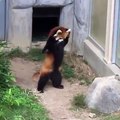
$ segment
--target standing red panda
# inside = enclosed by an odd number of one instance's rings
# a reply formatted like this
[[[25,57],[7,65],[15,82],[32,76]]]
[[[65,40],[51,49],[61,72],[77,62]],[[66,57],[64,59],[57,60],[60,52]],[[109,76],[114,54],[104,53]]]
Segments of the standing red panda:
[[[63,27],[61,27],[59,26],[54,28],[50,31],[47,42],[45,46],[42,51],[45,55],[45,58],[42,65],[41,69],[38,71],[33,75],[33,79],[35,79],[38,75],[39,77],[39,78],[37,90],[41,92],[45,92],[43,90],[45,86],[49,79],[51,79],[53,86],[57,88],[62,89],[64,88],[62,84],[61,86],[62,79],[61,72],[60,74],[59,67],[61,66],[64,54],[64,48],[65,46],[68,42],[69,37],[71,30]]]

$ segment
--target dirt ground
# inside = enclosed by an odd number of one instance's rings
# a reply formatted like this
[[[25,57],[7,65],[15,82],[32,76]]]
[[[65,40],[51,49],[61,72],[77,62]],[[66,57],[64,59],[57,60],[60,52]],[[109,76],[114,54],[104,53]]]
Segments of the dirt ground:
[[[32,79],[31,79],[34,72],[40,67],[40,63],[39,62],[35,62],[27,61],[21,58],[15,58],[11,60],[12,66],[12,70],[16,77],[16,83],[23,88],[32,90],[34,94],[38,97],[39,101],[42,102],[42,103],[48,111],[50,116],[51,120],[99,120],[99,118],[90,118],[89,116],[90,112],[89,110],[85,110],[75,111],[71,109],[72,107],[71,102],[74,96],[80,93],[86,94],[86,92],[88,88],[87,86],[81,85],[80,86],[79,81],[75,81],[75,82],[71,84],[71,83],[64,79],[63,80],[64,89],[57,89],[52,87],[51,83],[47,83],[49,84],[45,87],[45,91],[44,93],[40,93],[36,91],[37,80],[35,83]]]

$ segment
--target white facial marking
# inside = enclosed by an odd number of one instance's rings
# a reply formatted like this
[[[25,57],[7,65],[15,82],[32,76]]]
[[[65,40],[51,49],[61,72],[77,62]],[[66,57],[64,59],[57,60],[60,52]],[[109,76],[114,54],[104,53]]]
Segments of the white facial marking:
[[[59,39],[59,42],[62,42],[63,40],[64,39]]]
[[[57,37],[57,34],[54,34],[54,37]]]
[[[57,37],[54,39],[59,40],[59,37]]]
[[[65,32],[71,32],[71,29],[69,29]]]

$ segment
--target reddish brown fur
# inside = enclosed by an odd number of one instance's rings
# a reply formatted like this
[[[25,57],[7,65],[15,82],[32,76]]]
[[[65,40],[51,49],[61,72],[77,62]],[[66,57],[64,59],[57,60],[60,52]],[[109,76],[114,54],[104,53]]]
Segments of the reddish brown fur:
[[[50,72],[52,72],[53,68],[53,66],[54,58],[52,54],[48,53],[46,53],[45,56],[45,60],[44,60],[42,65],[40,69],[35,73],[34,73],[32,78],[34,79],[32,80],[35,80],[42,75],[43,76]]]

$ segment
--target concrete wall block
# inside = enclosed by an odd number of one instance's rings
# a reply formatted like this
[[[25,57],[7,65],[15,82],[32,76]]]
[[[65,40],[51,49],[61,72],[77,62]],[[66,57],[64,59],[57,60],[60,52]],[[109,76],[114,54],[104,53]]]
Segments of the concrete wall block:
[[[15,9],[20,9],[32,7],[36,2],[36,0],[11,0],[11,7]]]
[[[103,58],[103,53],[101,53],[101,51],[94,45],[92,45],[94,44],[90,42],[92,41],[86,40],[84,43],[84,59],[90,64],[94,71],[96,71],[96,74],[99,76],[105,76],[114,75],[113,71],[109,68],[109,64],[106,64],[106,63]]]
[[[8,40],[14,47],[19,47],[23,49],[23,50],[29,48],[31,46],[32,30],[32,8],[27,8],[29,9],[12,9],[11,11],[11,15],[9,19],[10,19],[9,29]]]
[[[71,50],[72,39],[73,29],[73,16],[74,18],[73,9],[73,4],[69,4],[71,5],[68,5],[62,8],[64,9],[61,10],[60,19],[60,24],[59,22],[60,26],[63,26],[67,28],[70,28],[72,31],[70,35],[69,42],[65,49],[67,50],[65,51],[67,51]]]
[[[66,6],[64,5],[68,4],[72,3],[73,0],[37,0],[36,5],[37,6]]]
[[[88,35],[88,29],[89,25],[88,27],[89,15],[89,6],[90,0],[82,0],[84,1],[80,0],[74,0],[74,27],[73,40],[74,52],[80,55],[84,55],[83,54],[84,47],[83,49],[84,44],[83,43],[86,38]]]

